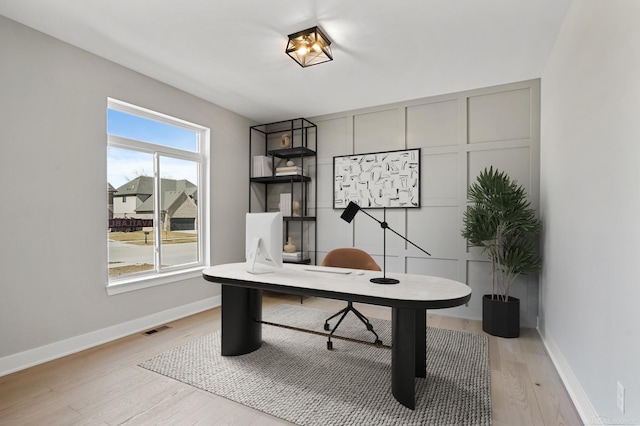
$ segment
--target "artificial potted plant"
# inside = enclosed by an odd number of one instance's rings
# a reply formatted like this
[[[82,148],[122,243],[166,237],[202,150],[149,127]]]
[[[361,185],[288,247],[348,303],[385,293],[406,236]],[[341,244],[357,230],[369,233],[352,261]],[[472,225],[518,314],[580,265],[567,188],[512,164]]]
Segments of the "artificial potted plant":
[[[502,337],[518,337],[520,332],[519,299],[509,295],[511,286],[519,275],[540,270],[541,264],[537,252],[537,238],[541,225],[527,198],[526,190],[506,174],[490,167],[481,172],[474,183],[469,187],[468,194],[469,205],[463,216],[462,236],[467,239],[469,246],[481,247],[491,261],[492,283],[492,293],[483,296],[483,330],[490,334]]]

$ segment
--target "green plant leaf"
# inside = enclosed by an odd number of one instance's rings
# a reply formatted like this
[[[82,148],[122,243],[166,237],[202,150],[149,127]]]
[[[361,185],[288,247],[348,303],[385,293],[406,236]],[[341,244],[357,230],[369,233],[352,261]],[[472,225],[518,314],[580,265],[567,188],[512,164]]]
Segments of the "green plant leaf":
[[[537,252],[537,236],[542,226],[530,204],[525,189],[505,173],[491,167],[480,172],[475,182],[470,185],[468,191],[468,206],[463,215],[463,226],[460,234],[468,241],[468,246],[481,247],[491,261],[494,284],[503,287],[502,296],[508,297],[510,286],[520,274],[534,272],[540,269],[541,265]]]

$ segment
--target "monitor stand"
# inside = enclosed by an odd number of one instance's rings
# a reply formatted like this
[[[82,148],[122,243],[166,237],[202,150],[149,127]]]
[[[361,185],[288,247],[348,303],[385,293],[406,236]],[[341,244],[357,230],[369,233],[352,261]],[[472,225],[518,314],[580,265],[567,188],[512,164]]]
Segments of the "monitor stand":
[[[274,271],[273,267],[268,266],[262,264],[257,261],[258,254],[260,250],[261,240],[260,238],[255,238],[252,242],[250,246],[249,253],[247,256],[246,265],[246,271],[253,274],[262,274],[275,272]]]

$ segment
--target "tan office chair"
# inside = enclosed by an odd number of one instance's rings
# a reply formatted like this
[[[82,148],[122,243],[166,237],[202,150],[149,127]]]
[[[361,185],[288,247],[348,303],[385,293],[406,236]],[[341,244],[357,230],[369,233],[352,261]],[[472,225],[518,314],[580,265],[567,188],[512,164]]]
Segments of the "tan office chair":
[[[366,252],[356,248],[340,248],[330,251],[323,260],[322,266],[348,268],[355,269],[381,271],[381,269],[372,257]],[[324,329],[328,331],[331,329],[327,343],[327,349],[332,351],[333,347],[331,338],[338,327],[348,313],[353,312],[365,325],[367,329],[375,335],[375,344],[381,345],[382,343],[372,325],[366,317],[353,307],[353,302],[349,301],[347,307],[338,312],[325,320]],[[332,330],[330,327],[329,321],[340,315],[342,315]]]

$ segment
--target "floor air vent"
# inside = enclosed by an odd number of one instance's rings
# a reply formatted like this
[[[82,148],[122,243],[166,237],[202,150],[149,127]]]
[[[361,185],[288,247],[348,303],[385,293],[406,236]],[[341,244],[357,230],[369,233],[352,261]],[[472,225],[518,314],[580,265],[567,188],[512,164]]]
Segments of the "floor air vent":
[[[142,333],[144,335],[151,335],[165,330],[171,328],[168,326],[164,325],[150,330],[148,330]]]

